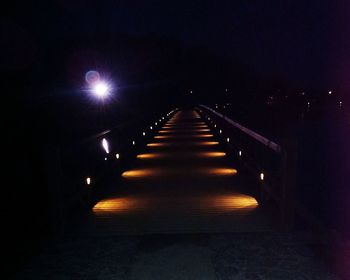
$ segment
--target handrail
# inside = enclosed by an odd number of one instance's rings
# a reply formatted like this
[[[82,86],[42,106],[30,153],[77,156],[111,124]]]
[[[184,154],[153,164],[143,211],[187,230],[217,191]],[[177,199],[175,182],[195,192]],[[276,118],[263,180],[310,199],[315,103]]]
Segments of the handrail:
[[[282,150],[280,145],[255,132],[250,129],[247,128],[218,112],[211,108],[200,104],[199,106],[204,108],[210,111],[214,114],[222,118],[232,125],[239,129],[256,140],[274,151],[280,154]]]

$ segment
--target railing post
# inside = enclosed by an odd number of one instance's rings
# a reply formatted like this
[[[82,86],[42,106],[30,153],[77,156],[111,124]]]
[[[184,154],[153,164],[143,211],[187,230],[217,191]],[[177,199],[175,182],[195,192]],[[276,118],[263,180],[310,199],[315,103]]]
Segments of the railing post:
[[[282,185],[280,206],[281,210],[281,215],[282,225],[284,230],[289,230],[293,228],[295,219],[295,198],[296,194],[297,174],[297,143],[295,135],[288,135],[284,142],[282,153]]]

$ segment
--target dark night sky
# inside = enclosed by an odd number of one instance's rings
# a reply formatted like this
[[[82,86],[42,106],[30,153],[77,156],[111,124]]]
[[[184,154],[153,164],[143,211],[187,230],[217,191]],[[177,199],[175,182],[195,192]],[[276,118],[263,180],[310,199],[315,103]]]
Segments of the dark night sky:
[[[347,88],[348,73],[350,65],[348,61],[349,39],[349,25],[346,18],[350,11],[349,5],[340,1],[305,1],[168,1],[153,0],[149,1],[77,1],[58,0],[29,5],[20,10],[17,5],[8,14],[5,23],[18,25],[22,28],[49,38],[63,38],[69,35],[106,33],[111,34],[125,33],[134,36],[145,36],[152,34],[178,40],[188,46],[203,46],[224,58],[242,63],[262,77],[286,80],[301,88],[309,86],[325,88],[333,86]]]
[[[117,9],[111,12],[111,25],[121,30],[125,30],[137,34],[144,34],[151,31],[168,36],[174,36],[189,44],[206,46],[223,56],[233,59],[238,59],[255,69],[259,74],[276,75],[284,78],[293,79],[303,82],[315,76],[322,76],[327,57],[331,29],[329,25],[332,17],[326,5],[319,5],[307,4],[313,1],[294,2],[289,4],[285,1],[274,2],[270,1],[192,1],[191,4],[185,3],[170,4],[166,1],[151,1],[135,9],[135,5],[132,1],[127,4],[117,5]],[[310,75],[310,71],[315,73]]]
[[[137,35],[145,35],[153,33],[172,38],[178,39],[189,45],[204,46],[224,57],[240,61],[261,75],[289,80],[301,86],[308,85],[334,86],[329,84],[334,78],[330,67],[340,67],[344,58],[341,52],[348,40],[345,31],[342,19],[346,16],[347,6],[325,1],[211,1],[207,0],[197,1],[108,1],[101,4],[92,4],[85,7],[77,5],[73,8],[69,2],[65,4],[61,3],[62,10],[67,9],[61,16],[65,17],[69,14],[76,18],[70,32],[85,30],[85,32],[90,32],[95,29],[93,22],[100,21],[102,27],[114,32],[124,32]]]

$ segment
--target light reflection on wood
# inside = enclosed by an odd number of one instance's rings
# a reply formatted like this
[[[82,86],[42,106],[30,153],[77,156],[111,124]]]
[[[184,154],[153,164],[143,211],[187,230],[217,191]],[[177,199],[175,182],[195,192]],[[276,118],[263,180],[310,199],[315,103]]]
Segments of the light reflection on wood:
[[[216,141],[207,141],[205,142],[198,142],[198,144],[202,146],[203,145],[217,145],[220,143]]]
[[[209,168],[207,172],[212,175],[222,175],[220,176],[229,175],[235,175],[239,172],[235,169],[233,168]]]
[[[111,198],[102,200],[97,203],[93,208],[94,215],[95,214],[99,215],[108,214],[117,214],[128,213],[136,209],[141,207],[145,207],[145,203],[146,202],[141,199],[132,198],[132,197],[121,198],[117,197],[119,198]]]
[[[166,154],[162,153],[144,153],[146,154],[141,154],[137,155],[137,158],[140,159],[155,159],[162,158],[166,156]]]
[[[195,129],[167,129],[169,130],[164,129],[160,130],[159,133],[164,134],[176,133],[189,132],[193,133],[202,132],[208,132],[211,130],[209,129],[199,129],[193,128]]]
[[[192,169],[191,172],[188,172],[188,168],[185,167],[176,169],[171,168],[157,167],[151,167],[153,168],[135,169],[129,170],[122,173],[122,177],[128,179],[146,179],[154,177],[167,176],[200,176],[201,178],[215,176],[230,176],[235,175],[239,172],[233,168],[200,168]],[[147,154],[146,158],[151,158],[151,154]]]
[[[186,134],[182,135],[180,134],[177,134],[173,135],[157,135],[153,137],[156,139],[168,139],[185,138],[210,138],[215,136],[212,134],[193,134],[195,135],[190,134]]]
[[[192,125],[180,124],[165,124],[164,127],[172,127],[179,128],[188,127],[192,128],[193,127],[200,128],[209,127],[205,124],[196,124],[194,125],[190,124]]]
[[[152,211],[157,208],[157,204],[165,208],[160,211],[165,212],[172,209],[166,209],[166,204],[171,203],[180,209],[188,209],[192,211],[197,208],[201,213],[236,212],[250,212],[257,208],[259,205],[257,201],[254,197],[244,194],[234,193],[235,194],[217,195],[206,197],[189,197],[185,198],[179,197],[163,197],[162,201],[155,197],[143,196],[113,197],[99,201],[93,208],[94,215],[126,214],[140,210],[143,212]],[[177,204],[173,202],[179,200]],[[164,202],[168,200],[168,203]]]
[[[200,157],[223,157],[227,154],[224,152],[203,152],[196,154]]]
[[[150,147],[156,147],[169,146],[167,144],[169,143],[165,143],[161,142],[163,143],[148,143],[147,146]]]
[[[175,142],[162,142],[148,143],[147,146],[150,147],[181,147],[200,146],[208,146],[217,145],[220,143],[216,141],[203,141],[201,142],[191,142],[187,143]]]
[[[242,194],[231,194],[227,195],[220,195],[212,197],[206,199],[204,205],[207,208],[215,208],[227,211],[229,211],[246,210],[247,211],[256,209],[259,205],[257,201],[254,197]]]
[[[156,176],[161,174],[161,169],[156,169],[146,168],[144,169],[138,169],[126,171],[122,173],[122,177],[125,178],[144,178]]]

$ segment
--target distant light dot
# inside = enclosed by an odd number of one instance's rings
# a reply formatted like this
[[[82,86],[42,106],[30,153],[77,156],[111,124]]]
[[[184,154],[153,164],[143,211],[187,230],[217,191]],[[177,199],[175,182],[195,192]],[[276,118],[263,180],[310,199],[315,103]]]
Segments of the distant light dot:
[[[119,159],[120,158],[120,154],[118,152],[116,155],[116,159]]]
[[[88,177],[86,179],[86,184],[89,185],[91,184],[91,179],[92,178]]]
[[[132,145],[135,145],[137,143],[134,141],[132,141]]]
[[[230,142],[230,138],[227,138],[226,141],[229,142]]]
[[[260,174],[260,180],[263,181],[264,179],[264,173],[262,171]]]

